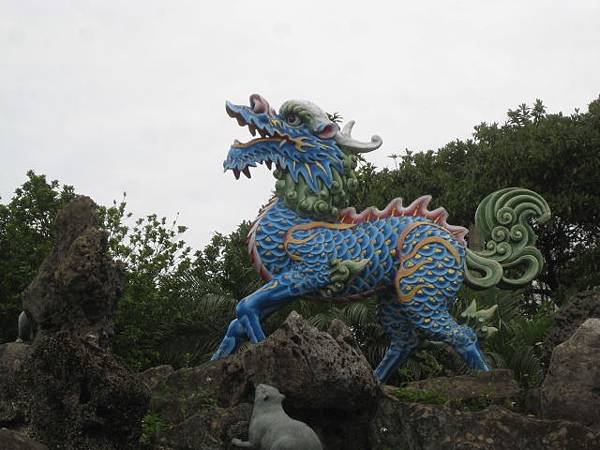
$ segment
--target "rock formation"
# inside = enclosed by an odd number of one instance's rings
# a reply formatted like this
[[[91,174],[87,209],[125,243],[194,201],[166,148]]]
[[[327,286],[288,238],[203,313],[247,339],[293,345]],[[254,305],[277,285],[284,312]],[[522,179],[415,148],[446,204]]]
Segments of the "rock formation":
[[[572,336],[580,325],[589,318],[600,318],[600,288],[581,292],[574,295],[557,313],[555,317],[555,323],[552,329],[544,340],[543,351],[543,361],[546,367],[548,367],[552,353],[557,346],[564,342]]]
[[[88,197],[79,197],[58,213],[56,221],[56,241],[53,249],[41,266],[39,272],[24,294],[24,307],[37,325],[37,335],[31,345],[13,343],[0,346],[0,425],[21,430],[52,449],[77,450],[83,449],[94,450],[135,448],[141,432],[141,420],[147,408],[149,393],[126,368],[114,358],[107,346],[112,329],[112,319],[123,285],[122,269],[108,255],[107,233],[97,227],[96,205]]]
[[[444,405],[402,401],[392,397],[387,397],[381,400],[371,426],[370,441],[372,450],[398,449],[407,450],[484,450],[564,450],[579,449],[592,450],[600,448],[600,434],[579,423],[555,420],[544,420],[516,413],[501,406],[492,405],[480,410],[463,409]]]
[[[152,438],[153,447],[180,450],[191,448],[214,449],[231,449],[230,440],[235,437],[245,438],[252,409],[254,387],[261,383],[273,384],[285,394],[284,408],[291,416],[309,424],[317,433],[327,449],[361,450],[506,449],[600,449],[600,433],[584,424],[558,419],[547,420],[523,413],[523,394],[510,371],[501,369],[466,376],[437,378],[410,383],[401,388],[376,385],[366,361],[354,344],[350,330],[340,322],[335,322],[326,334],[310,326],[293,312],[281,327],[264,341],[226,359],[208,363],[202,366],[174,371],[166,365],[144,372],[140,377],[153,389],[149,417],[160,425]]]
[[[208,363],[200,367],[183,369],[170,373],[168,369],[150,370],[141,375],[153,387],[150,415],[162,423],[162,429],[154,438],[158,446],[177,449],[192,448],[213,449],[232,448],[229,444],[232,438],[246,438],[252,407],[254,387],[260,384],[268,384],[276,387],[287,397],[282,406],[293,417],[306,423],[314,429],[327,449],[364,450],[368,448],[368,422],[376,405],[379,391],[368,362],[353,344],[350,330],[340,322],[335,321],[327,334],[309,325],[296,313],[292,313],[280,328],[265,341],[228,358]],[[166,374],[162,381],[156,381],[159,372]]]
[[[541,409],[544,417],[576,421],[592,427],[600,428],[600,319],[587,319],[568,340],[557,346],[553,353],[547,375],[541,387]]]
[[[107,233],[98,228],[96,206],[89,197],[78,197],[59,212],[56,218],[56,240],[53,248],[42,264],[36,276],[24,293],[24,307],[37,326],[38,333],[66,331],[72,336],[79,336],[105,346],[112,331],[112,320],[118,299],[123,290],[123,271],[111,258],[108,253]]]

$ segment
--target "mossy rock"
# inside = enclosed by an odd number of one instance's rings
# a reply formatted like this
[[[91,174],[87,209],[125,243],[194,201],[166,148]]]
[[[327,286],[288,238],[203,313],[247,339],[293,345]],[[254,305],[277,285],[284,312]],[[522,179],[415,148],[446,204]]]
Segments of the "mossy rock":
[[[476,411],[484,409],[491,405],[501,405],[511,410],[517,403],[507,400],[499,403],[489,396],[472,397],[463,399],[446,397],[443,393],[437,391],[419,390],[413,388],[406,387],[396,389],[392,394],[401,401],[433,405],[443,405],[455,409],[472,411]]]
[[[492,405],[499,405],[512,409],[516,408],[520,398],[520,389],[510,370],[498,369],[488,372],[479,372],[466,376],[433,378],[409,383],[400,388],[386,387],[387,392],[402,401],[434,405],[445,405],[456,409],[467,410],[480,410]]]

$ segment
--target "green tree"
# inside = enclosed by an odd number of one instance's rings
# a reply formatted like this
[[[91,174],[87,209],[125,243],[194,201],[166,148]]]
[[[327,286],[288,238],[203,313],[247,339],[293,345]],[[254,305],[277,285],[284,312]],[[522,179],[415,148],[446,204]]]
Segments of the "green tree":
[[[181,316],[181,311],[176,311],[177,304],[172,304],[169,291],[165,286],[171,278],[187,270],[191,263],[190,253],[191,249],[181,237],[187,228],[177,223],[177,217],[169,222],[166,217],[159,218],[155,213],[132,220],[132,214],[127,211],[125,193],[120,202],[114,201],[112,207],[99,207],[99,213],[102,224],[109,234],[109,246],[113,257],[123,263],[126,271],[126,283],[123,296],[120,300],[115,319],[115,335],[112,341],[114,351],[125,359],[132,368],[141,369],[162,362],[160,350],[154,345],[154,336],[158,329],[168,321]]]
[[[75,197],[73,186],[62,185],[56,180],[48,182],[45,175],[38,175],[31,170],[26,173],[27,179],[23,185],[15,190],[13,198],[6,204],[0,204],[0,342],[15,340],[17,333],[17,319],[22,307],[21,294],[35,276],[39,266],[52,247],[54,236],[54,220],[59,209]]]
[[[398,170],[377,170],[370,164],[361,164],[359,174],[361,187],[354,201],[362,208],[373,204],[381,208],[392,198],[402,196],[407,203],[424,194],[433,195],[431,207],[445,206],[450,213],[450,222],[471,228],[475,208],[488,193],[509,186],[522,186],[540,193],[549,203],[553,213],[553,220],[539,229],[538,245],[546,260],[545,270],[531,289],[527,301],[534,310],[539,304],[539,296],[552,299],[559,305],[571,292],[600,284],[600,183],[597,176],[600,171],[600,98],[590,104],[587,113],[577,112],[569,116],[547,113],[541,101],[537,100],[532,108],[522,105],[507,114],[508,119],[504,125],[482,123],[476,127],[472,139],[454,141],[437,150],[415,153],[409,151],[403,156]]]
[[[228,234],[216,232],[213,236],[210,243],[203,249],[196,252],[192,266],[197,278],[202,278],[218,292],[240,300],[250,294],[260,286],[262,282],[250,260],[248,253],[246,241],[251,224],[245,221],[240,224],[236,230]]]
[[[161,325],[172,308],[162,291],[163,281],[191,266],[190,249],[181,238],[186,229],[174,220],[169,223],[165,217],[159,219],[154,213],[133,222],[131,213],[126,212],[125,195],[119,203],[115,201],[111,207],[99,207],[100,225],[109,232],[109,244],[112,255],[123,262],[127,273],[125,290],[117,311],[116,324],[115,350],[130,360],[133,366],[144,365],[131,354],[138,354],[137,343],[151,341],[149,335]],[[10,202],[0,205],[0,336],[2,342],[16,339],[17,319],[22,307],[21,294],[35,276],[40,265],[53,246],[55,229],[54,224],[57,212],[76,196],[72,186],[61,186],[57,180],[48,182],[45,176],[28,171],[26,182],[16,190]]]
[[[122,342],[118,349],[131,365],[141,369],[155,364],[170,364],[178,367],[207,361],[217,347],[229,323],[234,317],[235,306],[239,300],[259,288],[261,281],[248,257],[246,239],[250,224],[244,221],[236,230],[228,234],[215,233],[210,242],[204,249],[197,251],[191,264],[163,276],[152,293],[155,297],[152,302],[147,302],[151,311],[155,313],[154,319],[148,317],[131,320],[131,313],[125,313],[123,322],[130,327],[118,336],[116,342]],[[138,293],[131,297],[131,307],[139,309],[141,300]],[[130,346],[131,342],[136,342],[135,349]]]

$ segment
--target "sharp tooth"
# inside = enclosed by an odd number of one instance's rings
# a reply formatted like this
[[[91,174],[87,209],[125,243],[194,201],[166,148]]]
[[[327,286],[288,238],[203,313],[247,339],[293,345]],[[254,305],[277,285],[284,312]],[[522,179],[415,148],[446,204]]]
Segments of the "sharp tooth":
[[[240,145],[241,143],[239,140],[235,139],[234,141],[234,145]]]
[[[267,166],[270,171],[272,167],[272,161],[268,160],[266,160],[265,163]]]
[[[251,178],[251,174],[250,173],[249,167],[245,167],[242,171],[246,177]]]
[[[256,129],[253,125],[249,125],[249,129],[251,134],[253,135],[251,136],[255,136],[256,134]]]
[[[239,180],[240,174],[240,170],[237,169],[233,169],[234,175],[237,181],[238,178]]]

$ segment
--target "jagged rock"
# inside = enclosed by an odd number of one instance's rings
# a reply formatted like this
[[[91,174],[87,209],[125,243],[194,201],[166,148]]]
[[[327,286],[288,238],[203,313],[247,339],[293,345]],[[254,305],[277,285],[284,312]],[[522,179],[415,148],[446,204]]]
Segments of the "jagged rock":
[[[2,428],[0,431],[0,449],[5,450],[49,450],[46,446],[35,441],[24,435],[8,429]]]
[[[112,333],[112,320],[117,300],[123,290],[123,272],[118,264],[111,259],[108,253],[107,233],[97,227],[96,205],[90,198],[79,196],[59,212],[56,219],[56,240],[52,252],[46,257],[33,281],[24,293],[23,305],[37,325],[39,332],[54,332],[62,330],[85,337],[101,345],[107,344],[108,338]]]
[[[157,384],[163,380],[172,373],[174,372],[173,366],[168,365],[162,365],[160,366],[152,367],[138,374],[138,378],[151,390],[155,388]]]
[[[337,331],[336,338],[327,333],[321,332],[304,321],[299,314],[293,311],[279,329],[263,342],[251,347],[240,355],[244,370],[252,375],[252,384],[268,384],[276,387],[286,396],[290,403],[299,408],[321,409],[330,408],[345,411],[351,411],[373,402],[377,395],[377,385],[368,362],[360,350],[346,340],[352,334],[345,325],[346,332]],[[344,324],[339,322],[333,326],[338,329]]]
[[[154,445],[154,448],[179,450],[196,449],[208,450],[239,449],[231,445],[232,438],[242,438],[247,439],[249,423],[253,406],[248,403],[242,403],[229,408],[223,408],[213,405],[206,405],[184,420],[171,426],[163,425],[160,433],[153,437],[151,441]]]
[[[116,361],[109,351],[62,332],[42,336],[37,339],[30,357],[16,373],[22,387],[20,398],[26,403],[27,426],[32,435],[52,448],[61,449],[99,449],[130,448],[137,444],[141,431],[141,420],[147,410],[149,397],[148,389],[126,368]]]
[[[261,383],[276,385],[288,397],[282,405],[289,415],[306,423],[314,429],[328,450],[360,450],[509,449],[545,450],[600,449],[600,432],[576,422],[542,419],[510,410],[522,396],[510,371],[498,369],[489,373],[477,373],[467,376],[440,378],[411,383],[402,388],[384,387],[384,393],[374,381],[367,363],[356,347],[350,330],[339,321],[331,325],[329,334],[315,330],[294,313],[265,341],[228,358],[208,363],[199,367],[182,369],[172,372],[169,367],[157,368],[142,375],[153,384],[151,406],[148,418],[160,423],[158,430],[150,439],[156,449],[187,450],[192,448],[213,449],[233,449],[229,443],[233,437],[246,438],[252,407],[254,386]],[[322,389],[329,389],[337,394],[325,393]]]
[[[212,442],[215,448],[228,448],[231,437],[245,438],[248,428],[255,386],[262,383],[277,387],[286,397],[283,406],[290,416],[306,423],[317,432],[328,449],[365,450],[368,445],[366,433],[369,419],[380,392],[369,365],[365,358],[353,344],[352,332],[340,322],[334,323],[331,329],[334,337],[307,324],[297,313],[293,312],[279,329],[273,333],[264,341],[228,358],[211,362],[199,367],[181,369],[168,375],[153,386],[150,413],[164,422],[165,430],[153,438],[163,447],[176,449],[199,448],[211,448],[208,443]]]
[[[30,345],[23,343],[6,343],[0,345],[0,368],[3,368],[9,371],[14,371],[18,369],[31,352],[31,348]]]
[[[86,197],[78,197],[58,214],[55,246],[42,265],[39,272],[25,293],[24,305],[37,325],[38,331],[32,344],[6,344],[0,347],[0,424],[25,432],[54,450],[106,450],[136,448],[141,432],[141,421],[149,404],[149,389],[112,355],[106,344],[112,328],[112,319],[118,297],[122,290],[122,272],[109,256],[106,232],[98,229],[94,202]]]
[[[589,318],[600,318],[600,288],[581,292],[575,295],[562,307],[559,310],[555,316],[555,324],[544,340],[543,347],[542,360],[546,368],[548,367],[552,353],[557,346],[570,338],[581,324]]]
[[[15,374],[30,355],[32,350],[30,345],[22,343],[7,343],[0,345],[0,424],[5,425],[16,424],[20,424],[25,421],[26,409],[19,397],[20,386],[21,382]],[[4,447],[0,446],[0,449]]]
[[[552,355],[548,372],[541,389],[541,409],[544,417],[557,418],[578,421],[589,426],[600,427],[600,366],[599,362],[600,344],[600,319],[588,319],[578,328],[571,338],[556,347]]]
[[[544,420],[515,413],[499,406],[493,405],[479,411],[461,410],[442,405],[433,405],[402,401],[387,395],[379,403],[369,431],[371,450],[387,450],[391,449],[414,450],[560,450],[581,449],[590,450],[600,448],[600,434],[585,426],[577,423],[554,420]]]

